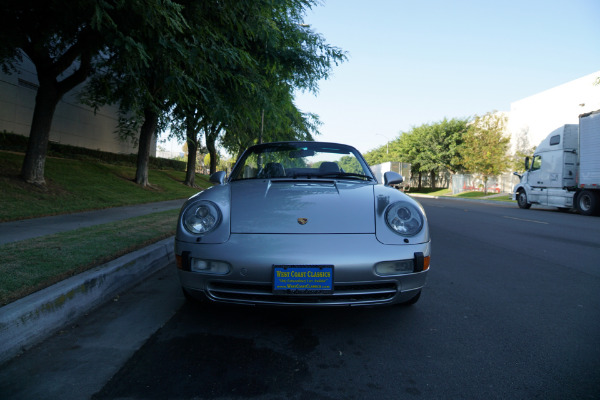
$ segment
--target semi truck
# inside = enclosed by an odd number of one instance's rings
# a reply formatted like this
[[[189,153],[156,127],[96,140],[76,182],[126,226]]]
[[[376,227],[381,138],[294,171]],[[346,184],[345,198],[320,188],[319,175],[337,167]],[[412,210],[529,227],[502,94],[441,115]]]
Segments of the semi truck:
[[[528,209],[533,204],[556,207],[562,210],[574,210],[584,215],[595,215],[600,214],[600,110],[580,115],[578,124],[567,124],[551,132],[537,147],[532,158],[525,157],[525,167],[526,171],[522,174],[514,173],[520,177],[520,182],[513,189],[512,198],[517,201],[519,208]]]

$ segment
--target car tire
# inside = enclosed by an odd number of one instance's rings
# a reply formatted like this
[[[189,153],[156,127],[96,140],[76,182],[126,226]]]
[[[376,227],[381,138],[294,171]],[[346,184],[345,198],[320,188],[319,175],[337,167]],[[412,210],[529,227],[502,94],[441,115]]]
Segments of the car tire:
[[[531,204],[527,202],[527,195],[524,190],[520,189],[517,193],[517,201],[519,208],[524,209],[529,209],[531,206]]]
[[[593,215],[598,214],[600,201],[599,197],[593,192],[589,190],[584,190],[577,195],[576,204],[576,208],[579,213],[583,215]]]
[[[421,294],[421,289],[419,289],[417,293],[414,297],[409,300],[402,303],[401,304],[401,305],[406,306],[410,306],[416,304],[420,298]]]

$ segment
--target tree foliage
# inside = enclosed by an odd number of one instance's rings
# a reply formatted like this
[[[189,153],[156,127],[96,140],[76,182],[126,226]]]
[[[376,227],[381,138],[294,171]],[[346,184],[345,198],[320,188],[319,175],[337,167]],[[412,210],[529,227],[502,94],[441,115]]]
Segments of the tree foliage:
[[[85,0],[67,4],[60,0],[42,2],[7,0],[3,5],[0,56],[3,69],[12,72],[25,54],[35,64],[40,82],[30,137],[30,147],[23,166],[23,177],[28,181],[43,184],[45,154],[54,109],[62,95],[91,76],[84,100],[95,107],[105,104],[119,104],[120,114],[119,131],[124,138],[137,138],[139,147],[136,182],[146,186],[149,150],[154,136],[175,118],[183,122],[185,136],[199,144],[200,129],[204,129],[207,148],[213,153],[217,140],[227,133],[227,148],[238,149],[258,138],[258,116],[264,111],[270,128],[267,134],[275,139],[288,138],[311,139],[317,125],[316,118],[297,109],[293,102],[293,89],[317,91],[319,80],[327,78],[333,65],[346,59],[341,50],[326,43],[323,37],[302,24],[303,13],[316,4],[316,0],[165,0],[101,1]]]
[[[15,72],[16,65],[22,61],[25,55],[35,66],[39,83],[27,150],[21,173],[24,180],[41,185],[45,183],[44,168],[50,129],[56,105],[63,95],[85,81],[97,68],[97,62],[101,61],[117,47],[127,49],[130,57],[141,62],[149,62],[148,47],[137,37],[131,34],[133,24],[138,29],[142,24],[146,31],[172,29],[179,9],[171,2],[159,0],[140,0],[124,2],[115,0],[100,1],[83,0],[67,4],[60,0],[50,0],[42,2],[8,0],[4,2],[1,22],[3,27],[0,37],[0,59],[5,72]]]
[[[525,167],[524,160],[526,156],[532,156],[535,150],[536,146],[531,146],[528,140],[527,135],[527,130],[523,130],[516,135],[514,152],[511,158],[510,163],[510,167],[512,171],[520,173],[525,171]]]
[[[343,52],[337,48],[327,44],[324,38],[301,24],[305,10],[314,5],[314,1],[301,1],[289,0],[276,2],[266,1],[252,1],[251,13],[246,6],[241,9],[245,18],[253,22],[236,42],[246,53],[252,62],[252,68],[244,68],[242,76],[249,84],[250,90],[239,90],[231,85],[224,86],[210,101],[210,109],[205,118],[220,123],[222,128],[217,136],[207,136],[207,140],[220,140],[228,152],[239,156],[245,148],[260,141],[303,140],[312,140],[319,123],[315,115],[301,112],[293,103],[293,90],[300,89],[316,92],[319,80],[327,78],[331,67],[345,59]],[[209,149],[217,146],[206,142]]]
[[[469,172],[483,175],[484,187],[484,192],[487,192],[487,182],[490,177],[498,175],[506,171],[509,166],[510,157],[508,153],[511,138],[505,135],[505,127],[507,119],[504,115],[494,112],[490,112],[483,116],[476,116],[464,137],[464,142],[460,149],[465,169]]]
[[[367,162],[372,165],[388,161],[397,161],[411,163],[411,170],[412,174],[419,177],[419,188],[421,184],[421,174],[429,174],[434,182],[439,171],[446,170],[455,173],[463,168],[459,150],[463,142],[463,137],[466,132],[468,120],[455,118],[450,120],[446,119],[435,123],[425,124],[413,128],[408,132],[404,132],[395,140],[389,143],[389,153],[387,145],[370,152],[365,155]]]
[[[17,71],[16,67],[26,56],[34,64],[38,77],[38,88],[30,132],[30,138],[21,171],[22,178],[29,183],[45,185],[44,168],[50,129],[56,105],[63,95],[82,82],[92,70],[92,59],[102,47],[102,38],[99,32],[105,21],[101,13],[93,7],[93,1],[79,1],[66,9],[60,6],[64,2],[53,0],[41,2],[8,0],[3,2],[0,20],[2,27],[0,31],[0,62],[5,73],[13,73]]]
[[[178,0],[185,23],[176,24],[171,39],[162,32],[157,37],[150,31],[147,40],[152,45],[153,62],[147,65],[133,61],[126,55],[106,62],[107,75],[99,82],[111,87],[120,86],[121,92],[115,92],[106,100],[119,102],[128,121],[132,121],[131,114],[139,117],[132,120],[143,121],[140,139],[140,156],[142,152],[141,141],[146,135],[147,120],[151,118],[152,135],[160,125],[154,122],[169,111],[174,120],[184,121],[186,141],[196,148],[200,142],[200,134],[204,133],[206,147],[212,156],[210,168],[211,173],[216,171],[217,142],[226,135],[224,142],[231,152],[244,148],[258,137],[258,115],[264,112],[276,135],[272,134],[275,139],[311,139],[311,119],[294,107],[292,95],[294,88],[316,90],[318,80],[327,77],[332,64],[344,60],[344,55],[340,50],[327,44],[321,36],[301,26],[303,13],[315,3],[311,0],[288,0],[275,2],[268,0],[208,0],[200,2],[189,0]],[[147,184],[147,175],[139,172],[146,164],[139,162],[137,183]],[[192,161],[196,158],[191,150],[190,154]],[[173,130],[180,135],[182,130]],[[188,167],[193,170],[193,162]]]

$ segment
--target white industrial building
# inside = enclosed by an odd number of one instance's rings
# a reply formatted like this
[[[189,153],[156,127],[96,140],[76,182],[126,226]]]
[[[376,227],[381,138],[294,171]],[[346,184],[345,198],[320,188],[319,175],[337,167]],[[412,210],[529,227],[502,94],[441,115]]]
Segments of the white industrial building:
[[[538,145],[549,133],[566,124],[578,124],[579,115],[600,109],[600,85],[596,84],[600,76],[600,70],[583,77],[511,103],[509,112],[498,112],[499,115],[506,116],[508,120],[506,129],[511,138],[512,151],[513,155],[518,150],[523,151]],[[466,191],[483,189],[481,177],[474,175],[457,174],[452,177],[452,190],[454,194]],[[519,179],[511,173],[507,173],[489,180],[487,189],[492,192],[505,193],[510,192]]]
[[[82,84],[64,95],[57,105],[52,123],[49,140],[53,142],[92,149],[121,154],[137,154],[137,147],[130,141],[125,142],[120,140],[115,132],[118,124],[117,107],[111,106],[104,106],[95,112],[92,108],[81,104],[77,99],[78,93],[85,86]],[[25,136],[29,136],[38,85],[38,81],[35,67],[25,56],[23,62],[19,65],[18,72],[11,74],[6,74],[0,71],[0,130]],[[154,142],[151,152],[152,157],[156,154],[156,146]]]
[[[508,124],[508,128],[514,146],[519,137],[525,135],[530,146],[536,146],[552,131],[566,124],[576,124],[580,114],[586,113],[600,109],[600,85],[595,84],[600,76],[600,70],[583,77],[511,103]]]

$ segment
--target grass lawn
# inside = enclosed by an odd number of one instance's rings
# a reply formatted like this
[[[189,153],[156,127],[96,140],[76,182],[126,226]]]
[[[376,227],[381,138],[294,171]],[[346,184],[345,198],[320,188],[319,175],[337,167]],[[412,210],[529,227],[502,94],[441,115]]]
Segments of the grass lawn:
[[[452,195],[451,189],[433,189],[425,188],[420,190],[412,190],[406,194],[416,193],[417,194],[424,194],[434,196],[445,196],[462,198],[475,199],[481,199],[497,201],[513,201],[510,194],[506,194],[499,196],[489,197],[496,194],[491,192],[485,194],[484,192],[476,191],[464,192],[454,195]]]
[[[135,175],[135,167],[102,163],[96,160],[86,160],[47,158],[45,167],[46,189],[22,182],[18,177],[24,154],[0,151],[0,222],[112,207],[186,198],[211,185],[207,176],[196,175],[196,189],[183,185],[185,172],[170,170],[149,170],[149,187],[143,188],[133,182]],[[130,219],[12,243],[0,246],[0,306],[8,303],[74,275],[165,238],[174,235],[178,209]]]
[[[0,306],[1,306],[49,286],[71,276],[107,262],[128,253],[168,237],[174,235],[179,209],[162,212],[106,224],[83,228],[75,230],[7,244],[0,246]]]
[[[512,201],[510,194],[507,194],[499,196],[494,193],[487,193],[476,191],[471,192],[463,192],[453,196],[454,197],[466,198],[477,199],[481,199],[499,201]]]
[[[150,187],[144,188],[134,183],[135,168],[101,163],[91,160],[81,160],[50,158],[46,160],[45,174],[47,183],[44,189],[25,183],[18,178],[23,158],[23,154],[0,151],[0,222],[81,211],[183,198],[186,198],[211,185],[208,181],[208,176],[196,175],[196,189],[183,185],[185,178],[185,172],[170,170],[149,170]]]
[[[410,193],[420,194],[424,194],[432,196],[448,196],[452,194],[450,189],[445,188],[443,189],[437,189],[425,188],[417,189],[411,188],[410,191],[406,192],[406,194],[412,194]]]

